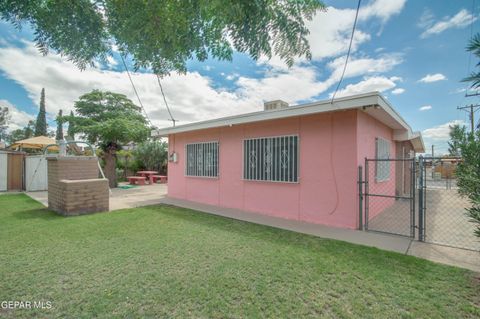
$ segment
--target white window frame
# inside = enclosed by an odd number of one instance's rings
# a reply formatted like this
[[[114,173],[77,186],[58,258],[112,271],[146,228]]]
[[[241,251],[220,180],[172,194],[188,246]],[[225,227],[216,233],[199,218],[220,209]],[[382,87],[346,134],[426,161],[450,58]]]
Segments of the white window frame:
[[[185,160],[184,174],[186,177],[201,178],[207,178],[218,179],[220,166],[219,165],[219,148],[220,146],[218,141],[207,141],[203,142],[197,142],[189,143],[185,144],[184,148]],[[213,155],[213,165],[217,164],[216,165],[216,175],[212,174],[205,174],[206,171],[204,161],[205,163],[205,154],[203,154],[202,163],[202,168],[200,173],[197,165],[194,169],[197,174],[190,174],[192,173],[189,169],[189,160],[188,147],[193,145],[193,147],[197,147],[197,152],[200,145],[202,145],[202,150],[203,152],[203,147],[207,146],[207,148],[213,146],[211,145],[216,144],[216,151]],[[215,171],[215,168],[212,169]],[[216,159],[216,163],[215,162]]]
[[[300,139],[299,135],[281,135],[277,136],[270,136],[246,138],[242,140],[242,180],[246,181],[259,182],[285,183],[296,184],[300,182]],[[261,144],[261,140],[276,140],[282,138],[286,139],[292,137],[296,138],[296,149],[295,155],[293,158],[293,163],[291,167],[292,171],[291,172],[281,171],[283,172],[275,171],[271,173],[270,178],[262,178],[258,176],[266,173],[259,171],[257,167],[255,171],[251,171],[248,175],[252,175],[249,179],[244,168],[249,164],[245,162],[248,160],[245,147],[247,141],[251,141],[257,150],[261,150],[268,144]],[[281,177],[288,173],[292,175],[287,175],[289,178],[277,180],[279,172]],[[277,153],[272,156],[276,156],[273,160],[281,161],[280,154]],[[279,162],[271,165],[279,169]],[[261,155],[265,157],[265,153]]]
[[[375,182],[385,182],[390,180],[391,170],[391,161],[384,161],[391,158],[391,141],[381,137],[376,137],[375,142],[375,159],[377,160],[375,163]]]

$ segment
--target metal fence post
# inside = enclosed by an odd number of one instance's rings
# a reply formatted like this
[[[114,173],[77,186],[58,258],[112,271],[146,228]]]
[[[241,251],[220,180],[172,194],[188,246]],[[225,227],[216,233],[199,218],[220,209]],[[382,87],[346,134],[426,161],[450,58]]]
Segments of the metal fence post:
[[[365,158],[365,170],[364,191],[364,209],[365,207],[364,214],[365,217],[364,222],[364,229],[368,231],[369,213],[369,165],[368,160],[369,159]]]
[[[363,177],[362,166],[359,166],[358,169],[358,180],[359,200],[359,230],[363,230]]]
[[[419,193],[418,194],[418,221],[419,225],[418,232],[418,240],[420,241],[424,241],[424,220],[423,216],[424,212],[424,182],[425,184],[424,177],[424,168],[425,170],[423,156],[419,156],[419,173],[418,177],[419,177],[418,189]]]
[[[414,157],[410,161],[410,193],[410,200],[411,218],[410,220],[411,224],[411,228],[410,235],[413,239],[415,236],[415,230],[416,226],[415,222],[416,198],[416,162]]]

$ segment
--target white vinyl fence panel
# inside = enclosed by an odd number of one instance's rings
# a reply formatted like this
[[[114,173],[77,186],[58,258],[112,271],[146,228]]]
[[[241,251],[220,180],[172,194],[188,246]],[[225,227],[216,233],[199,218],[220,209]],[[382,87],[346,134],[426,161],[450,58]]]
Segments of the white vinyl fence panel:
[[[25,183],[26,191],[44,191],[48,189],[47,165],[47,161],[44,155],[37,156],[27,156],[25,159]]]
[[[8,155],[5,153],[0,153],[0,191],[7,191],[7,171],[8,159]]]

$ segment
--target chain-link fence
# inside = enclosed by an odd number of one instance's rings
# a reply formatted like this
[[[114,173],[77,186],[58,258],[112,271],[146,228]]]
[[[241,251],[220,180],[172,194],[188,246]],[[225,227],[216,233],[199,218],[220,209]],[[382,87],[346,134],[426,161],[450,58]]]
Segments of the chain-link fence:
[[[467,214],[467,210],[470,206],[468,199],[460,195],[455,174],[459,163],[461,162],[461,158],[433,158],[431,157],[425,158],[420,157],[418,166],[419,170],[418,178],[419,198],[419,236],[421,240],[438,244],[480,251],[480,239],[474,235],[475,225],[469,221]]]
[[[365,230],[389,233],[411,237],[415,237],[415,187],[414,183],[415,179],[414,159],[366,159],[364,168],[365,170],[363,185],[364,185],[364,213],[365,211],[364,226]]]
[[[470,206],[468,199],[460,195],[456,177],[456,170],[462,158],[444,158],[421,157],[417,159],[366,159],[364,167],[359,170],[360,208],[360,223],[364,230],[382,232],[405,236],[432,243],[461,248],[480,251],[480,239],[474,235],[475,224],[470,221],[466,211]]]

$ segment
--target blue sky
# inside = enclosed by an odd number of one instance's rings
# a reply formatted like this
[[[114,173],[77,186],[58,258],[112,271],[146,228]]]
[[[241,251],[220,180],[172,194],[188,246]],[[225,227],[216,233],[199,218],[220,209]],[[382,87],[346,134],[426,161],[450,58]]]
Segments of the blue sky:
[[[469,54],[464,50],[472,31],[479,32],[478,7],[472,8],[472,0],[444,1],[408,0],[363,0],[350,63],[337,96],[352,94],[375,90],[380,90],[414,129],[422,131],[428,148],[433,143],[440,152],[446,150],[449,124],[468,120],[466,113],[455,109],[459,105],[478,102],[478,98],[464,98],[466,84],[459,81],[472,71],[477,61],[473,56],[469,67]],[[264,100],[282,99],[292,104],[328,99],[336,86],[345,56],[355,12],[356,1],[324,1],[328,6],[327,12],[321,12],[308,24],[311,32],[309,37],[313,56],[312,62],[299,59],[290,70],[278,59],[254,61],[244,54],[235,54],[233,62],[222,62],[211,60],[201,63],[194,61],[188,62],[189,72],[185,75],[173,75],[164,79],[164,89],[175,117],[183,124],[194,121],[260,110]],[[32,32],[26,27],[19,31],[4,22],[0,22],[0,104],[9,106],[12,112],[11,129],[22,127],[37,114],[41,87],[46,87],[48,121],[53,131],[55,127],[53,119],[59,108],[68,113],[80,95],[95,89],[111,90],[125,94],[136,101],[133,91],[116,53],[105,62],[81,72],[74,65],[54,54],[42,57],[34,47]],[[159,127],[170,125],[160,92],[152,74],[143,72],[134,74],[133,78],[150,118]]]

